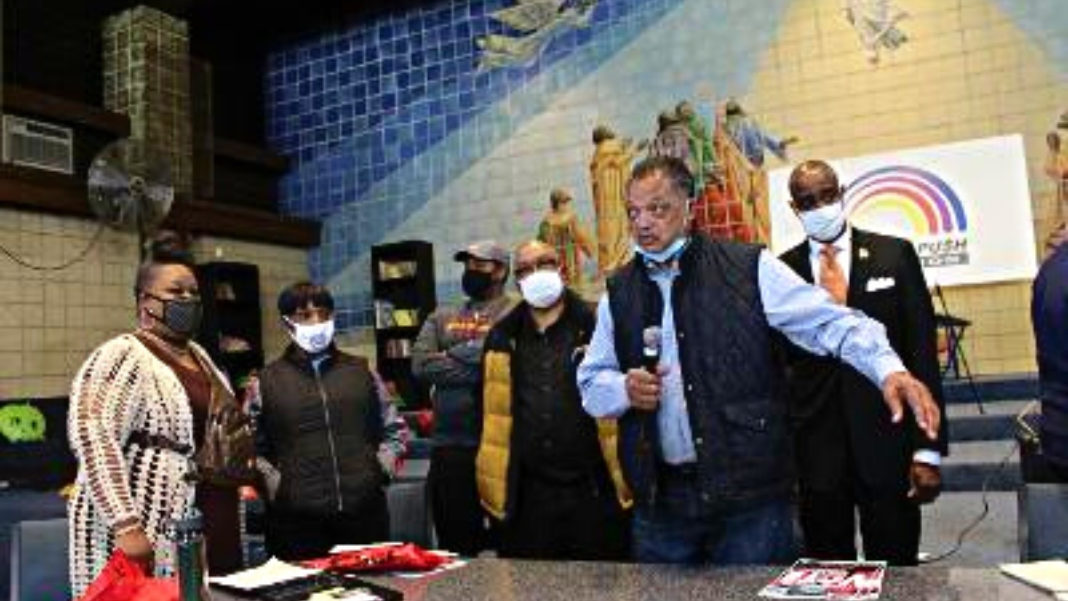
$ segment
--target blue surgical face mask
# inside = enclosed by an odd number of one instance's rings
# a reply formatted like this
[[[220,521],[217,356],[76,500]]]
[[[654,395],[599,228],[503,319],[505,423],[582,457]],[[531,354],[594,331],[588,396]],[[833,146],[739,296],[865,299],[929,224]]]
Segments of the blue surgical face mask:
[[[293,327],[290,336],[297,345],[306,352],[314,355],[325,351],[333,341],[334,335],[334,324],[333,319],[314,324],[299,324],[284,316],[285,321]]]
[[[651,251],[644,249],[638,244],[634,244],[634,251],[648,261],[659,263],[666,263],[677,257],[685,248],[689,241],[689,236],[684,236],[674,240],[673,242],[660,251]]]
[[[807,235],[818,242],[831,242],[843,232],[846,220],[843,200],[831,204],[799,213],[800,220]]]

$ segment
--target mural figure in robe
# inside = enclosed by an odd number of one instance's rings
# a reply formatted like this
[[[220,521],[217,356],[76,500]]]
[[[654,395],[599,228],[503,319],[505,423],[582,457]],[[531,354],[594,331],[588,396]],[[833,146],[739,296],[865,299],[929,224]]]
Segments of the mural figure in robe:
[[[535,60],[556,35],[570,29],[588,27],[598,0],[517,0],[516,4],[491,12],[489,17],[515,31],[517,35],[491,34],[475,37],[476,46],[482,51],[479,60],[478,70],[482,72],[502,67],[529,64]]]
[[[724,116],[724,127],[731,140],[754,167],[759,169],[763,167],[765,160],[765,150],[769,151],[783,161],[787,161],[787,147],[797,142],[798,138],[794,136],[780,138],[770,133],[745,111],[738,101],[734,99],[728,99],[725,105]]]
[[[898,26],[899,22],[908,17],[908,13],[892,4],[889,0],[843,0],[842,8],[845,18],[858,35],[866,58],[871,64],[879,63],[881,51],[894,51],[907,41],[908,37]]]
[[[720,168],[713,142],[713,135],[704,121],[698,114],[690,102],[683,100],[676,105],[675,112],[678,120],[687,127],[689,134],[689,141],[691,158],[689,164],[695,179],[695,185],[698,190],[704,189],[707,184],[717,182],[720,176]]]
[[[560,273],[565,283],[572,286],[578,286],[583,282],[582,254],[591,259],[595,257],[594,247],[586,229],[579,221],[573,209],[573,195],[565,188],[554,188],[550,194],[550,206],[539,226],[537,239],[556,248],[558,256]]]
[[[630,174],[631,164],[635,157],[647,144],[643,141],[638,143],[618,138],[613,130],[601,124],[593,130],[592,140],[595,147],[590,164],[590,176],[596,224],[598,270],[606,277],[629,260],[632,252],[625,202],[624,189]]]
[[[658,115],[658,131],[649,147],[648,157],[668,156],[680,159],[686,162],[692,173],[695,167],[691,162],[690,141],[690,130],[679,118],[675,110],[665,110]]]
[[[1055,224],[1065,223],[1065,206],[1068,202],[1068,153],[1063,146],[1063,141],[1059,131],[1052,131],[1047,134],[1047,155],[1044,167],[1045,173],[1051,178],[1055,185],[1056,195],[1054,210],[1052,216]],[[1065,113],[1057,129],[1068,129],[1068,113]]]

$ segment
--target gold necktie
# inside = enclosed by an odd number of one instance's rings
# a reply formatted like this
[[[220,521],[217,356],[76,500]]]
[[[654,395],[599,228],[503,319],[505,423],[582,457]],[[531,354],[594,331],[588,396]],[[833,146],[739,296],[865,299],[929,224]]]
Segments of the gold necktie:
[[[839,249],[831,244],[825,244],[820,252],[820,286],[827,290],[835,302],[845,305],[847,296],[848,286],[844,272],[835,257]]]

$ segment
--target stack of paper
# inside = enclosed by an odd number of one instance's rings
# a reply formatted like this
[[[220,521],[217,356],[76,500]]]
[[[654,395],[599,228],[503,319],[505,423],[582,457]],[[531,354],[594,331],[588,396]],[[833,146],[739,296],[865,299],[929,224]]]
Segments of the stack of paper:
[[[245,591],[253,591],[265,587],[315,575],[322,571],[317,569],[310,569],[287,563],[273,557],[260,566],[231,574],[226,576],[209,577],[209,584],[222,586]]]
[[[1004,573],[1021,581],[1054,594],[1058,600],[1068,601],[1068,563],[1060,559],[1052,560],[1013,564],[1003,564],[999,567]]]

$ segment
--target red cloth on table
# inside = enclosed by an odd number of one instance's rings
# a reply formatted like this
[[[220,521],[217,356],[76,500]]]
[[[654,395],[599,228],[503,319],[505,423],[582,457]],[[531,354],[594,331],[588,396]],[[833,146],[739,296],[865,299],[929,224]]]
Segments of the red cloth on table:
[[[300,562],[305,567],[343,573],[378,571],[427,571],[435,569],[448,561],[446,557],[426,550],[414,544],[410,544],[376,547],[333,554],[328,557]]]

